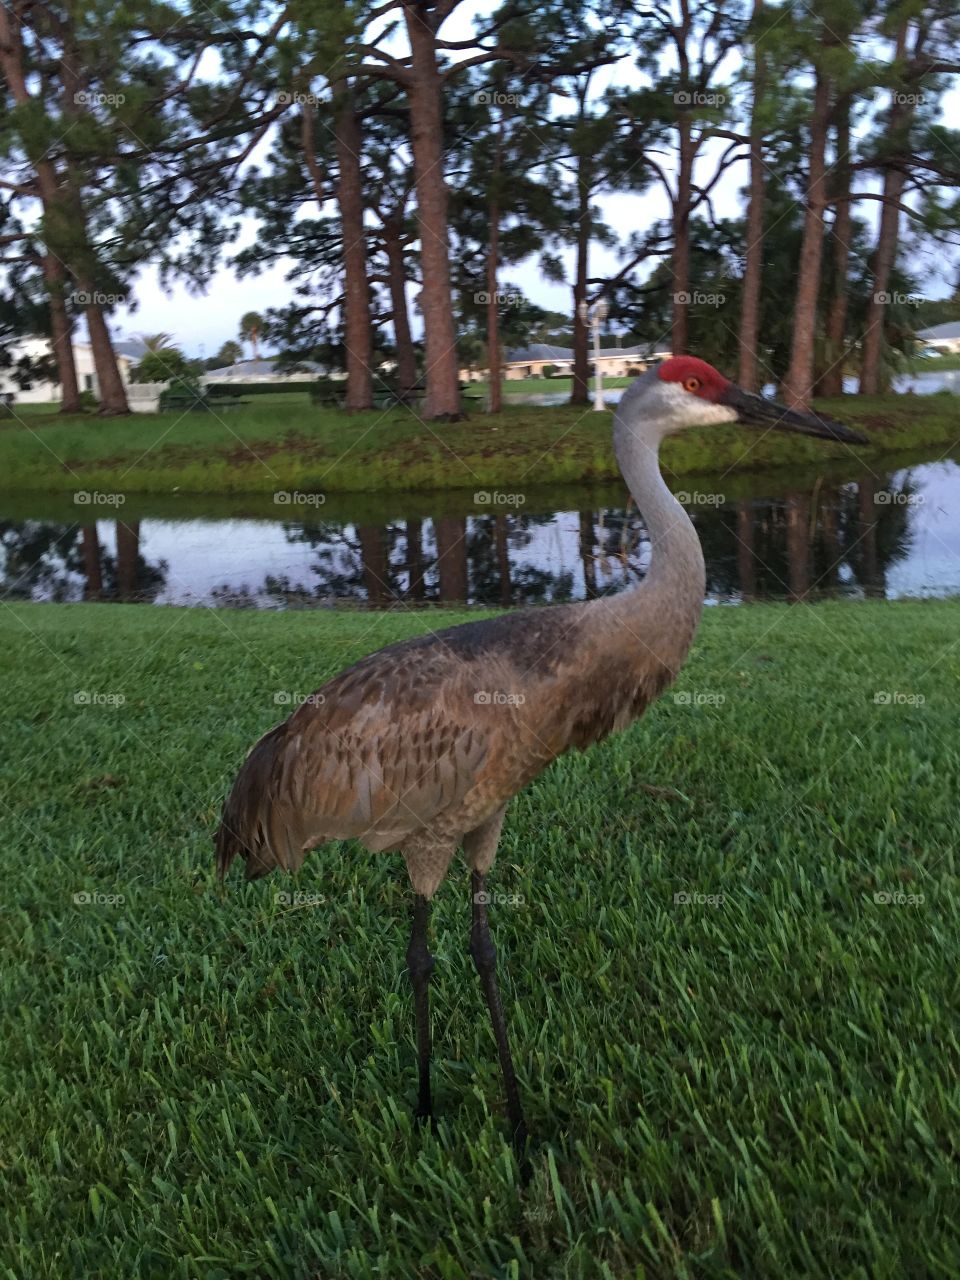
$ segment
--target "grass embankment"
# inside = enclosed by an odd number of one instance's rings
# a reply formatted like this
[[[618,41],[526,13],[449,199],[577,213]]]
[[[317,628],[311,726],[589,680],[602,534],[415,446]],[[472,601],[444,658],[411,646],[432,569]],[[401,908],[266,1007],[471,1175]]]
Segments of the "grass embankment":
[[[508,406],[497,416],[478,414],[461,423],[426,425],[402,409],[350,416],[304,404],[242,406],[221,414],[164,414],[109,420],[92,417],[67,421],[38,415],[0,427],[0,490],[123,493],[274,493],[279,491],[366,492],[455,488],[521,491],[540,485],[615,479],[619,477],[611,445],[610,415],[572,409]],[[674,476],[739,468],[759,468],[851,457],[849,447],[783,433],[725,427],[687,432],[666,442],[664,465]],[[960,404],[953,396],[852,398],[823,402],[822,408],[865,430],[872,443],[856,453],[864,457],[925,445],[951,446],[960,434]]]
[[[0,662],[7,701],[4,762],[2,1074],[3,1275],[19,1277],[489,1277],[762,1276],[951,1276],[960,1273],[960,1061],[956,1017],[960,964],[958,695],[960,604],[934,603],[711,609],[680,684],[626,734],[557,763],[511,806],[491,887],[521,902],[492,908],[516,1058],[537,1147],[526,1188],[504,1140],[495,1049],[467,954],[468,880],[458,864],[434,903],[437,1136],[415,1131],[408,1112],[416,1091],[411,1006],[404,966],[410,902],[400,860],[341,845],[310,856],[295,887],[310,905],[287,906],[288,880],[215,888],[209,840],[224,789],[251,740],[283,714],[276,693],[303,693],[366,650],[441,622],[435,615],[243,615],[116,606],[20,606],[0,610]]]

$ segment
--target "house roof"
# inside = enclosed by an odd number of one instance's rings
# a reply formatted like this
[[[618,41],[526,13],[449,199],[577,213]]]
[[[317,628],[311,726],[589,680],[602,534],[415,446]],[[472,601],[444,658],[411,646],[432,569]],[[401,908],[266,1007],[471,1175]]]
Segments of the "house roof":
[[[525,363],[537,361],[572,361],[574,357],[573,349],[547,344],[533,344],[528,348],[508,350],[507,355],[507,363]],[[655,348],[650,344],[621,347],[600,348],[600,356],[613,358],[635,356],[639,358],[649,358],[654,352]],[[593,351],[591,346],[590,355],[593,359]]]
[[[324,374],[326,370],[315,362],[307,360],[297,361],[295,367],[283,370],[278,369],[278,360],[261,358],[240,361],[235,364],[210,370],[203,376],[224,379],[242,379],[253,376],[273,376],[284,377],[291,373],[303,373]]]
[[[960,339],[960,320],[941,324],[933,327],[918,331],[916,337],[928,341],[940,339]]]

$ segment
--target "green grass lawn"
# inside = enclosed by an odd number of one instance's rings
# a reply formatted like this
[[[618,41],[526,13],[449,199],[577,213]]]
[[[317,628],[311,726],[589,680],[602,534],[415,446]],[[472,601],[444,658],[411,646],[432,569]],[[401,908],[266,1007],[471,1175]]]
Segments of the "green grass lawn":
[[[503,489],[517,492],[548,484],[618,479],[610,438],[611,414],[561,407],[507,406],[499,416],[479,414],[456,424],[423,424],[408,411],[396,409],[352,416],[311,406],[294,395],[287,404],[250,403],[218,414],[162,414],[103,420],[90,416],[69,420],[39,415],[0,424],[0,491],[139,493],[271,494],[282,491],[364,492]],[[665,466],[674,476],[743,467],[752,469],[852,457],[849,447],[790,434],[736,427],[715,427],[670,439],[664,450]],[[960,435],[960,402],[950,395],[856,398],[823,402],[822,408],[864,429],[872,442],[857,453],[864,457],[924,445],[951,446]]]
[[[296,886],[310,906],[284,903],[289,881],[215,884],[210,841],[222,795],[249,744],[284,713],[277,694],[304,694],[364,651],[451,619],[444,614],[233,614],[127,606],[21,605],[0,609],[0,666],[7,699],[0,790],[4,815],[0,1174],[4,1203],[0,1275],[13,1278],[447,1277],[952,1277],[960,1273],[960,1110],[958,846],[960,603],[764,606],[710,610],[678,685],[626,734],[557,763],[510,807],[491,889],[521,902],[491,909],[528,1119],[538,1141],[526,1187],[504,1136],[499,1071],[477,981],[467,956],[468,879],[457,865],[434,903],[437,1135],[415,1130],[412,1013],[404,964],[410,902],[400,859],[341,844],[310,856]]]

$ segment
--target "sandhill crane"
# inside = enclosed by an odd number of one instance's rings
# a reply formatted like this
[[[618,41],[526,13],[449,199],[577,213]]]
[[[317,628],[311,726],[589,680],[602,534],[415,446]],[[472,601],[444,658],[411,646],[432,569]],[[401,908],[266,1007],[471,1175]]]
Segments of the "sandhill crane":
[[[704,563],[696,529],[661,477],[657,452],[663,437],[689,427],[742,421],[858,444],[864,438],[830,419],[791,410],[740,390],[703,360],[676,356],[640,376],[626,392],[615,413],[614,446],[620,468],[645,522],[653,551],[649,571],[638,586],[614,596],[588,602],[521,611],[454,627],[388,646],[334,677],[252,748],[227,799],[215,843],[221,878],[236,855],[245,857],[248,878],[299,868],[307,851],[328,840],[355,838],[373,852],[401,852],[414,890],[412,931],[406,958],[413,989],[419,1073],[418,1117],[432,1117],[428,988],[434,964],[427,939],[429,905],[459,846],[471,870],[472,918],[469,949],[481,979],[499,1055],[513,1140],[522,1149],[526,1130],[495,972],[495,949],[488,926],[486,876],[492,866],[508,801],[564,752],[586,747],[633,722],[675,678],[689,650],[700,617],[705,585]]]

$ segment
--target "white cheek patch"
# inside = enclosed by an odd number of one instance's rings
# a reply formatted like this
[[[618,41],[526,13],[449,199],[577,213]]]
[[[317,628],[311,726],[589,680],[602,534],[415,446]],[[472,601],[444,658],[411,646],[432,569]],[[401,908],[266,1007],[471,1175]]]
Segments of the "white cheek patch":
[[[698,426],[729,423],[737,421],[737,412],[729,406],[709,402],[684,389],[679,383],[662,383],[661,400],[665,410],[664,417],[670,424],[668,428],[671,432]]]

